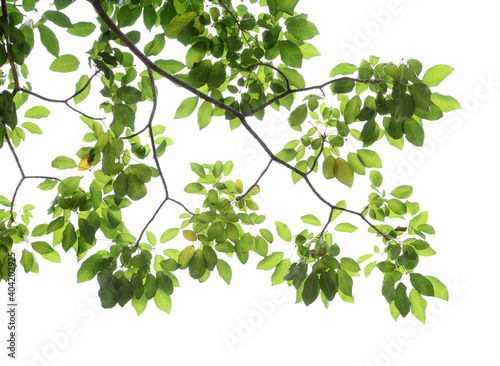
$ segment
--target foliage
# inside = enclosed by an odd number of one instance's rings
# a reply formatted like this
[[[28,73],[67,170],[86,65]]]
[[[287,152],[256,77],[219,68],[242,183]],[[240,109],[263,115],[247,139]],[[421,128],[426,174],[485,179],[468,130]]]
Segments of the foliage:
[[[299,71],[304,61],[320,54],[310,42],[319,32],[306,15],[294,12],[299,0],[252,0],[237,5],[228,0],[130,0],[88,0],[98,18],[92,22],[73,22],[64,12],[75,0],[56,0],[53,7],[39,15],[36,0],[2,1],[0,61],[4,88],[0,98],[0,148],[14,156],[21,177],[14,192],[0,196],[0,239],[1,277],[7,280],[7,257],[14,247],[22,247],[21,264],[26,272],[38,273],[38,256],[53,262],[61,261],[59,252],[74,252],[81,264],[77,276],[78,283],[97,278],[102,307],[109,308],[130,302],[140,315],[151,298],[159,309],[170,312],[173,290],[180,285],[176,273],[186,270],[192,278],[204,283],[215,269],[226,284],[231,282],[232,272],[229,258],[235,257],[244,265],[252,254],[262,257],[256,268],[271,272],[272,286],[285,282],[297,290],[297,301],[309,305],[320,297],[326,307],[338,295],[344,301],[353,302],[353,278],[362,271],[367,278],[375,267],[383,274],[382,292],[395,319],[410,312],[424,323],[426,302],[422,296],[432,296],[447,300],[447,289],[437,278],[416,272],[421,257],[435,255],[426,238],[435,232],[418,203],[410,201],[412,186],[402,185],[387,193],[382,187],[382,160],[374,146],[384,140],[400,150],[406,141],[414,146],[423,146],[425,120],[438,120],[447,112],[461,107],[455,99],[432,91],[454,70],[447,65],[436,65],[424,72],[422,64],[414,59],[388,64],[373,56],[357,65],[344,62],[332,68],[328,82],[309,87]],[[165,127],[156,121],[155,111],[160,97],[155,82],[162,77],[193,94],[178,106],[174,119],[194,117],[203,130],[216,118],[227,120],[231,129],[244,128],[269,157],[269,163],[252,185],[230,177],[234,162],[190,162],[194,180],[185,186],[185,192],[203,197],[202,206],[192,210],[172,197],[159,159],[173,142],[165,134]],[[71,172],[64,178],[27,175],[15,151],[26,138],[26,133],[43,134],[36,120],[49,116],[51,103],[62,103],[75,112],[89,128],[82,140],[88,144],[73,156],[60,156],[51,162],[52,168]],[[294,183],[303,182],[330,211],[325,221],[306,211],[299,217],[305,226],[291,228],[281,221],[271,222],[260,212],[257,197],[262,188],[258,183],[274,163],[289,168]],[[52,61],[49,72],[81,74],[73,95],[61,101],[44,97],[30,83],[27,62],[36,58],[31,51],[39,38]],[[350,187],[358,175],[369,175],[372,191],[364,208],[358,212],[347,207],[345,200],[334,204],[323,198],[310,179],[314,174]],[[252,118],[263,120],[268,107],[289,112],[288,125],[293,139],[274,154],[248,122]],[[333,231],[352,233],[359,229],[351,223],[337,221],[340,216],[361,219],[378,244],[372,252],[355,259],[343,256]],[[155,182],[163,186],[164,196],[141,233],[129,233],[121,213],[148,195],[148,187]],[[41,180],[38,189],[55,192],[45,223],[33,225],[32,204],[19,208],[15,203],[21,185],[28,179]],[[93,42],[87,53],[89,68],[79,61],[78,55],[64,54],[57,38],[61,31]],[[167,226],[161,235],[147,229],[168,201],[183,207],[179,223]],[[111,120],[91,117],[76,108],[100,81],[101,109]],[[137,105],[149,102],[152,108],[147,125],[141,127],[136,119]],[[171,58],[166,44],[178,40],[187,50],[185,57]],[[273,241],[295,248],[293,256],[271,249]],[[24,117],[30,120],[19,125],[19,108],[27,108]],[[185,242],[183,251],[169,247],[171,241]],[[336,97],[337,106],[327,104],[327,93]],[[141,38],[149,39],[143,50],[136,46]],[[93,172],[90,183],[84,186],[82,177]],[[112,245],[100,245],[105,237]]]

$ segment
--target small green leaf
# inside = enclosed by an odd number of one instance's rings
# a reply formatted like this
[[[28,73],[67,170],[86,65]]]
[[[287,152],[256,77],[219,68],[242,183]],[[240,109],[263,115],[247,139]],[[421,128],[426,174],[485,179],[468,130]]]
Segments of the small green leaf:
[[[196,108],[199,98],[197,97],[190,97],[183,100],[177,110],[175,114],[174,119],[178,119],[185,118],[192,114]]]
[[[56,36],[52,30],[46,26],[42,24],[38,25],[38,29],[40,33],[40,38],[41,42],[46,49],[50,53],[54,56],[57,57],[59,56],[59,44],[58,40]]]
[[[275,221],[275,223],[278,235],[284,240],[288,242],[290,242],[292,238],[291,235],[290,230],[287,225],[281,222],[277,221]]]
[[[41,255],[45,259],[55,263],[60,263],[61,261],[60,257],[58,252],[53,249],[49,244],[45,242],[40,241],[38,242],[33,242],[31,243],[33,250],[34,250]]]
[[[257,266],[257,269],[268,270],[270,270],[274,268],[282,261],[284,253],[282,252],[275,252],[260,261]]]
[[[430,87],[434,87],[439,85],[447,76],[449,76],[454,69],[450,66],[440,64],[442,65],[436,65],[430,68],[426,71],[422,80],[424,84],[426,84]]]
[[[101,254],[94,254],[84,261],[81,266],[77,273],[77,282],[79,283],[88,281],[95,277],[100,268],[103,261],[103,258]]]
[[[175,228],[170,228],[165,231],[160,238],[160,242],[163,243],[164,243],[175,238],[178,234],[180,230],[181,229]]]
[[[75,71],[78,69],[80,62],[75,56],[70,54],[65,54],[67,55],[62,55],[56,58],[51,64],[49,68],[52,71],[64,73]]]
[[[449,297],[448,291],[445,285],[438,279],[434,277],[430,276],[426,276],[426,277],[432,284],[434,292],[433,296],[442,299],[446,301],[448,301]]]
[[[426,316],[426,312],[427,302],[415,289],[411,289],[409,296],[409,299],[411,303],[411,310],[413,315],[420,321],[424,324],[425,324]]]
[[[407,289],[405,285],[401,282],[400,282],[396,288],[395,293],[396,291],[396,296],[394,301],[397,309],[401,314],[404,317],[409,313],[410,309],[410,300],[406,292]]]
[[[67,31],[69,34],[80,37],[86,37],[91,34],[93,33],[96,28],[95,24],[94,24],[90,22],[80,22],[73,24],[73,28],[68,28]]]
[[[393,189],[390,194],[395,197],[401,199],[405,199],[410,197],[413,189],[412,186],[406,185],[401,185],[403,186],[399,186]]]
[[[278,45],[281,58],[284,63],[288,66],[296,68],[301,68],[302,64],[303,57],[302,52],[299,47],[292,42],[287,40],[283,41],[279,41]]]
[[[165,313],[170,313],[171,307],[171,297],[167,293],[162,290],[158,288],[154,296],[154,301],[158,309],[167,312]]]
[[[361,162],[365,167],[370,168],[382,168],[382,162],[380,158],[376,152],[371,150],[363,149],[359,149],[357,152],[358,157]]]
[[[36,106],[29,109],[29,110],[25,112],[24,116],[28,118],[34,118],[38,119],[47,117],[50,115],[50,111],[45,107],[41,106]]]
[[[308,214],[301,217],[301,221],[306,224],[308,224],[316,226],[321,226],[321,221],[313,215],[312,214]]]
[[[220,276],[228,285],[230,284],[232,276],[232,271],[230,266],[223,260],[219,258],[217,262],[217,269]]]
[[[341,267],[350,272],[356,272],[360,271],[360,267],[358,263],[353,259],[352,258],[344,257],[345,258],[341,258],[340,264],[341,262]]]
[[[424,131],[421,125],[417,121],[412,118],[410,118],[403,121],[403,130],[405,134],[407,140],[414,145],[419,147],[423,146],[425,136]]]
[[[333,169],[334,176],[342,183],[351,188],[354,180],[354,171],[350,163],[346,161],[342,158],[336,158],[334,162]]]
[[[355,226],[349,223],[341,223],[336,226],[335,229],[336,230],[340,232],[347,232],[351,233],[356,231],[358,228]]]
[[[315,272],[311,272],[313,273],[310,273],[306,280],[305,279],[304,286],[302,292],[302,298],[306,306],[308,306],[315,301],[319,294],[319,281],[318,276]]]
[[[339,75],[345,75],[352,74],[359,69],[356,65],[348,63],[341,63],[333,68],[331,71],[329,76],[332,77]]]
[[[31,122],[23,122],[21,126],[33,134],[42,134],[42,131],[39,126]]]
[[[443,112],[448,112],[462,108],[460,104],[457,100],[450,96],[444,95],[442,95],[438,93],[432,93],[431,99],[433,103],[435,103],[439,108]]]
[[[424,276],[420,274],[416,273],[411,273],[410,276],[410,281],[413,287],[421,294],[427,296],[434,296],[434,290],[431,281]]]
[[[62,170],[68,169],[72,169],[77,167],[77,165],[74,160],[68,157],[64,156],[58,156],[57,158],[52,161],[51,166],[54,168]]]
[[[296,108],[292,111],[288,120],[291,126],[294,127],[300,126],[305,120],[307,116],[307,105],[304,103]]]

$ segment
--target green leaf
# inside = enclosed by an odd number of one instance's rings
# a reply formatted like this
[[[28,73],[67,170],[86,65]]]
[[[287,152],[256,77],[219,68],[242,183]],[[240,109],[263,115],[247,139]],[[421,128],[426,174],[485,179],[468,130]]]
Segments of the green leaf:
[[[353,183],[354,177],[354,171],[351,165],[346,161],[342,158],[336,158],[334,162],[333,169],[334,176],[342,183],[351,188]]]
[[[64,251],[67,252],[76,242],[77,238],[75,229],[74,225],[70,222],[68,222],[63,232],[62,239],[62,246]]]
[[[199,98],[197,97],[189,97],[182,101],[175,114],[174,119],[178,119],[185,118],[192,114],[196,108]]]
[[[56,58],[51,64],[49,68],[52,71],[64,73],[75,71],[78,69],[80,62],[75,56],[70,54],[65,54],[67,55],[62,55]]]
[[[116,92],[117,96],[127,104],[135,104],[141,101],[142,95],[140,91],[136,88],[131,86],[124,86],[119,88],[118,88]]]
[[[393,189],[390,194],[395,197],[401,199],[405,199],[410,197],[412,193],[413,189],[412,186],[406,185],[401,185],[403,186],[399,186]]]
[[[59,56],[59,44],[58,40],[56,36],[52,30],[46,26],[42,24],[38,25],[38,29],[40,33],[40,38],[41,42],[46,49],[50,53],[54,56],[57,57]]]
[[[288,242],[290,242],[292,238],[291,235],[290,230],[287,225],[281,222],[277,221],[275,221],[276,229],[279,236],[284,240]]]
[[[450,66],[441,64],[442,65],[436,65],[428,69],[425,73],[422,80],[424,84],[426,84],[430,87],[434,87],[439,85],[447,76],[449,76],[454,69]]]
[[[430,108],[431,100],[431,93],[430,89],[427,85],[423,84],[415,84],[408,87],[410,93],[415,103],[415,107],[420,109],[427,110]]]
[[[305,279],[304,286],[302,292],[302,298],[306,306],[308,306],[315,301],[319,294],[319,281],[318,276],[315,272],[311,272],[313,273],[310,273],[306,280]]]
[[[301,68],[302,62],[303,57],[302,52],[299,47],[292,42],[287,40],[285,41],[279,41],[278,45],[281,58],[284,63],[288,66],[296,68]],[[274,0],[277,1],[279,0]]]
[[[380,187],[382,185],[383,179],[382,175],[379,171],[375,170],[371,170],[373,171],[370,171],[370,180],[376,187]]]
[[[448,291],[445,285],[438,279],[432,276],[426,276],[426,277],[432,284],[434,292],[434,297],[440,298],[446,301],[448,301],[449,297]]]
[[[20,262],[22,266],[23,265],[25,272],[27,273],[32,270],[35,262],[35,259],[33,253],[30,252],[23,248],[22,255]]]
[[[79,283],[88,281],[95,277],[100,268],[103,261],[103,258],[101,254],[94,254],[84,261],[81,266],[77,273],[77,282]]]
[[[306,224],[308,224],[316,226],[321,226],[321,224],[320,220],[313,215],[312,214],[308,214],[301,217],[301,221]]]
[[[407,140],[414,145],[419,147],[423,146],[425,136],[424,131],[421,125],[417,121],[412,118],[403,121],[403,130],[405,134]]]
[[[177,38],[182,29],[188,25],[197,16],[197,12],[187,12],[179,15],[174,16],[168,25],[164,28],[166,36],[172,39]]]
[[[300,0],[275,0],[267,2],[270,9],[271,14],[275,15],[280,11],[282,11],[290,15],[294,15],[294,9],[297,4]]]
[[[337,284],[330,274],[323,271],[320,275],[319,282],[320,288],[322,292],[328,301],[332,301],[334,298],[338,290],[337,285]]]
[[[326,157],[323,163],[322,168],[325,179],[331,179],[335,177],[334,172],[335,157],[332,155],[328,155],[330,156]]]
[[[217,269],[220,276],[228,285],[230,284],[232,276],[232,272],[231,268],[228,263],[223,260],[219,258],[217,262]]]
[[[410,300],[406,292],[407,289],[405,285],[401,282],[397,285],[395,292],[396,292],[396,296],[394,301],[397,309],[401,314],[404,317],[409,313],[410,309]]]
[[[31,243],[33,250],[34,250],[41,255],[45,259],[55,263],[60,263],[61,261],[60,257],[58,252],[53,249],[49,244],[45,242],[40,241],[38,242],[33,242]]]
[[[86,37],[93,33],[96,28],[95,24],[94,24],[90,22],[79,22],[74,24],[73,23],[73,27],[67,29],[67,32],[72,35],[80,37]]]
[[[51,10],[44,12],[43,16],[50,21],[60,27],[67,28],[69,28],[74,27],[73,26],[70,19],[64,13],[57,11],[49,11]]]
[[[413,287],[421,294],[427,296],[434,296],[434,291],[433,286],[431,281],[424,276],[420,274],[416,273],[411,273],[410,276],[410,281]]]
[[[341,263],[341,267],[350,272],[356,272],[360,271],[360,267],[358,263],[353,259],[352,258],[344,257],[345,258],[341,258],[340,263]]]
[[[175,60],[158,60],[154,62],[155,64],[156,65],[165,71],[170,74],[174,74],[180,71],[185,68],[185,66],[182,62]]]
[[[95,228],[88,220],[84,219],[79,219],[78,222],[79,231],[81,236],[88,244],[92,244],[94,242],[96,229]]]
[[[173,287],[173,283],[170,277],[165,273],[159,270],[156,274],[158,291],[159,289],[169,295],[173,293],[174,288]]]
[[[145,45],[144,50],[145,55],[148,56],[156,56],[161,53],[165,45],[165,36],[162,34],[157,34],[152,41]]]
[[[34,118],[38,119],[47,117],[50,115],[50,111],[45,107],[41,106],[36,106],[31,108],[25,112],[24,116],[28,118]]]
[[[412,96],[407,94],[401,94],[396,101],[396,107],[394,117],[399,120],[406,120],[410,118],[414,114],[415,110],[415,102]]]
[[[67,196],[73,194],[77,189],[82,178],[83,177],[69,177],[65,179],[58,185],[58,191],[60,195]]]
[[[72,169],[77,167],[77,165],[74,160],[68,157],[64,156],[58,156],[52,161],[51,166],[54,168],[62,170],[68,169]]]
[[[391,277],[389,278],[383,282],[382,289],[382,293],[388,303],[391,303],[396,297],[395,285],[394,278]]]
[[[329,76],[332,77],[339,75],[345,75],[352,74],[359,69],[356,65],[348,63],[341,63],[333,68],[331,71]]]
[[[202,251],[200,249],[196,249],[198,250],[195,250],[193,255],[189,262],[189,272],[191,277],[195,279],[199,279],[203,277],[204,274],[207,269],[207,263]]]
[[[162,290],[158,288],[154,296],[154,301],[158,309],[167,312],[165,313],[170,313],[171,307],[171,299],[170,295],[169,295]]]
[[[157,291],[157,281],[155,276],[149,273],[144,284],[144,294],[148,300],[149,300],[154,297]]]
[[[355,121],[357,116],[359,115],[361,108],[361,101],[360,97],[356,95],[347,102],[345,106],[344,111],[343,113],[345,122],[349,124]]]
[[[342,268],[340,268],[337,273],[338,277],[339,290],[345,295],[352,297],[352,291],[353,281],[350,275]]]
[[[411,311],[414,316],[420,321],[425,324],[426,316],[426,312],[427,302],[415,289],[411,289],[409,296],[409,299],[411,303]]]
[[[402,215],[408,212],[405,204],[399,200],[395,199],[392,199],[387,202],[388,204],[389,209],[395,213],[395,214]]]
[[[52,189],[56,186],[58,182],[55,180],[49,179],[47,179],[43,182],[41,183],[36,187],[42,190],[47,191]],[[9,205],[10,207],[10,204]]]
[[[204,101],[199,108],[197,118],[198,116],[198,125],[200,129],[200,130],[204,128],[209,124],[211,120],[213,115],[213,110],[212,105],[209,101]]]
[[[305,103],[294,109],[296,110],[292,111],[288,120],[290,125],[293,127],[300,126],[305,120],[307,116],[307,106]]]
[[[432,102],[436,104],[442,112],[448,112],[462,108],[459,102],[454,98],[450,96],[444,95],[442,95],[438,93],[432,93],[431,98]]]
[[[316,27],[313,23],[306,20],[302,18],[294,18],[287,23],[287,29],[293,36],[299,40],[305,40],[310,39],[319,34],[319,33]]]
[[[178,234],[180,230],[179,228],[170,228],[165,231],[160,238],[160,242],[163,243],[164,243],[175,238]]]
[[[335,228],[336,231],[343,232],[347,232],[351,233],[356,231],[358,228],[355,226],[349,223],[340,223],[342,224],[338,224]]]
[[[201,192],[204,188],[200,183],[196,183],[189,183],[184,189],[185,192],[190,193],[197,193]]]
[[[22,127],[29,131],[30,133],[35,134],[42,134],[42,131],[39,126],[31,122],[24,122],[23,124],[22,122]]]
[[[284,253],[282,252],[275,252],[260,261],[257,266],[257,269],[268,270],[270,270],[274,268],[282,261]]]
[[[196,216],[196,220],[201,223],[209,223],[217,219],[218,215],[216,212],[210,211],[206,211]]]
[[[37,1],[35,0],[23,0],[22,2],[22,6],[25,11],[28,12],[34,10],[35,6]]]
[[[132,200],[136,201],[141,199],[146,196],[147,192],[147,189],[145,184],[134,175],[132,174],[128,174],[127,183],[127,194]]]
[[[371,150],[364,149],[360,149],[357,151],[357,155],[359,159],[364,166],[368,168],[382,168],[382,163],[380,158],[376,152]]]

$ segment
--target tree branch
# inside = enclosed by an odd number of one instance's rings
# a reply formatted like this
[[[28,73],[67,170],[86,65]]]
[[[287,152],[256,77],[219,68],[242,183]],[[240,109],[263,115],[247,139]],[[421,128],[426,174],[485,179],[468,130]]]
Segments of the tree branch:
[[[7,54],[9,63],[12,71],[12,75],[14,80],[14,86],[13,95],[15,95],[19,90],[20,89],[19,78],[14,60],[13,59],[12,46],[10,40],[10,35],[9,35],[6,40]],[[3,18],[4,16],[7,21],[7,23],[10,27],[10,21],[7,6],[6,0],[1,0],[2,12]]]

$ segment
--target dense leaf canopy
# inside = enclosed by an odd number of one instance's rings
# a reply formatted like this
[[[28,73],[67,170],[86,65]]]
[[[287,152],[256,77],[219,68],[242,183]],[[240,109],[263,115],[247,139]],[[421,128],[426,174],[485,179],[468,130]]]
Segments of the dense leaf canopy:
[[[424,146],[426,121],[440,120],[444,113],[461,107],[454,98],[431,91],[454,70],[448,65],[437,65],[425,70],[417,59],[386,63],[373,56],[356,65],[344,62],[334,67],[321,85],[308,85],[299,71],[306,60],[321,54],[310,42],[319,32],[307,15],[295,11],[298,0],[252,0],[240,2],[225,0],[88,0],[96,17],[93,21],[74,22],[65,12],[75,0],[55,0],[52,8],[42,13],[37,11],[38,0],[2,1],[0,58],[2,92],[0,96],[0,149],[15,159],[20,179],[9,173],[5,178],[17,181],[15,192],[0,192],[0,261],[1,279],[8,280],[7,261],[13,249],[22,248],[21,264],[25,271],[38,273],[38,258],[60,263],[60,252],[73,252],[80,263],[76,281],[83,282],[97,278],[102,307],[109,308],[130,302],[140,315],[152,298],[158,308],[170,313],[172,293],[179,286],[178,273],[184,270],[195,280],[205,282],[215,270],[228,285],[232,277],[231,261],[248,262],[250,255],[261,257],[256,269],[270,271],[272,286],[285,282],[297,290],[297,301],[309,305],[319,298],[327,308],[336,295],[346,302],[353,302],[353,278],[362,272],[367,277],[376,268],[383,274],[382,293],[394,318],[411,314],[425,322],[426,295],[448,300],[447,288],[435,277],[418,273],[420,258],[435,255],[426,238],[435,233],[419,203],[411,201],[413,187],[404,184],[387,193],[383,188],[382,159],[376,147],[384,141],[401,150],[406,142],[417,147]],[[193,118],[203,130],[215,119],[225,120],[231,130],[243,129],[256,141],[270,161],[250,184],[232,176],[233,161],[190,162],[193,181],[185,186],[184,192],[202,197],[202,205],[193,209],[174,198],[162,168],[165,150],[174,143],[155,113],[164,97],[156,84],[162,78],[191,93],[177,108],[174,119]],[[29,175],[15,151],[33,135],[43,134],[37,120],[49,117],[51,105],[62,102],[87,126],[83,147],[73,156],[57,156],[51,163],[51,168],[64,171],[65,177]],[[295,187],[311,191],[329,210],[326,218],[306,211],[298,214],[304,226],[290,228],[282,219],[268,220],[257,204],[259,193],[267,188],[258,183],[274,164],[289,169]],[[51,59],[49,73],[79,73],[74,94],[62,100],[44,97],[43,86],[30,84],[28,64],[40,56],[32,51],[38,39]],[[313,176],[349,187],[362,175],[368,175],[372,191],[363,210],[350,209],[345,201],[329,202],[312,181]],[[288,133],[292,139],[278,151],[273,151],[248,121],[265,120],[267,108],[288,112]],[[150,219],[140,232],[129,231],[121,213],[146,197],[152,184],[162,186],[163,196],[149,214]],[[356,260],[342,255],[336,232],[354,233],[361,228],[348,221],[355,217],[374,238],[374,253],[361,254]],[[33,217],[34,205],[16,206],[19,189],[26,180],[40,180],[39,190],[54,192],[46,217]],[[80,55],[64,54],[58,38],[63,31],[79,42],[83,38],[92,40],[83,64]],[[184,210],[177,222],[166,223],[162,234],[148,230],[168,201]],[[106,117],[91,117],[78,107],[97,87],[102,102],[99,106]],[[136,120],[138,105],[150,104],[149,121]],[[166,45],[177,41],[186,49],[185,55],[172,54]],[[272,243],[279,242],[293,249],[293,253],[273,249]],[[182,251],[171,247],[170,243],[182,243]],[[21,108],[27,121],[19,124]]]

